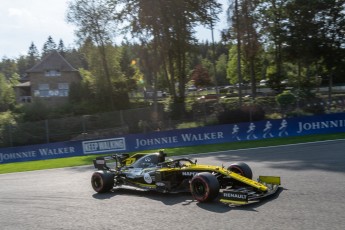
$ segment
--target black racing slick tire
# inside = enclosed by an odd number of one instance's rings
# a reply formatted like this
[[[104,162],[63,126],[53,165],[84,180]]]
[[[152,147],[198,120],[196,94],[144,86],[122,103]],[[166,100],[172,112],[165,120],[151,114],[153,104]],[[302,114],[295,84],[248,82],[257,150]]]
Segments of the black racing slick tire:
[[[252,179],[253,175],[251,168],[245,163],[243,162],[232,163],[228,168],[228,170],[235,173],[240,174],[240,175],[250,179]]]
[[[219,183],[216,177],[212,174],[208,172],[202,172],[204,173],[199,173],[193,177],[190,183],[190,189],[191,193],[195,200],[196,200],[200,202],[208,202],[213,200],[217,197],[219,193],[220,187]]]
[[[113,174],[108,172],[109,171],[97,171],[93,173],[91,179],[91,184],[94,190],[98,193],[105,193],[110,191],[114,186],[114,176]]]

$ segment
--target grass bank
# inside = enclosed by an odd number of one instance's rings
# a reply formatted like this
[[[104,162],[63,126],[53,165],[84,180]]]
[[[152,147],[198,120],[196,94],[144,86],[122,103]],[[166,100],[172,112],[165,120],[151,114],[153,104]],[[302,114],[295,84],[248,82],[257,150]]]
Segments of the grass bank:
[[[205,153],[210,152],[231,150],[251,148],[259,147],[276,146],[281,145],[302,143],[311,142],[330,140],[339,139],[345,139],[345,133],[336,133],[338,134],[317,135],[313,135],[298,137],[276,138],[253,141],[246,141],[230,143],[217,144],[186,147],[174,148],[168,148],[164,151],[170,156],[174,156],[190,154]],[[86,155],[88,156],[83,156],[66,158],[54,159],[37,161],[21,162],[16,163],[0,164],[0,174],[18,172],[58,168],[78,166],[91,165],[93,160],[96,155]],[[145,151],[148,152],[154,152],[153,150],[151,151]]]

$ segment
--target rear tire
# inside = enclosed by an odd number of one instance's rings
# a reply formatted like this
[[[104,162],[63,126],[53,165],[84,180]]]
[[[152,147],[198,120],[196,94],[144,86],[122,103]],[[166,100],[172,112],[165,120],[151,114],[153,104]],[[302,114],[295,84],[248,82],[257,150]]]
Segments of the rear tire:
[[[197,201],[202,202],[208,202],[213,200],[218,196],[220,187],[219,183],[216,177],[210,173],[208,172],[202,172],[204,173],[199,173],[193,177],[190,183],[190,190],[193,196]]]
[[[240,175],[250,179],[252,179],[253,175],[251,168],[245,163],[243,162],[232,163],[228,168],[228,170],[235,173],[240,174]]]
[[[96,171],[98,172],[94,172],[91,178],[91,184],[94,190],[98,193],[102,193],[109,192],[114,186],[114,176],[113,174],[106,171]]]

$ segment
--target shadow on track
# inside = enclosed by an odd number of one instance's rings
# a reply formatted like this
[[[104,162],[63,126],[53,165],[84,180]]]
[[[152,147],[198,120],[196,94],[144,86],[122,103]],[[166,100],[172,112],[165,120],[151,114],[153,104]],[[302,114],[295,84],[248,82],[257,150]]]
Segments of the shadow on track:
[[[280,194],[283,190],[287,190],[288,189],[280,188],[276,193],[271,196],[266,197],[259,200],[245,205],[237,206],[225,204],[220,202],[221,201],[216,201],[209,203],[197,203],[197,206],[208,211],[213,212],[219,213],[219,210],[223,210],[227,212],[233,210],[240,210],[244,211],[259,212],[255,209],[261,206],[278,198]]]
[[[230,163],[238,161],[251,162],[269,162],[271,163],[269,167],[296,171],[311,170],[318,170],[345,173],[345,154],[343,153],[345,148],[345,142],[341,140],[339,141],[321,142],[293,145],[281,146],[253,149],[235,150],[227,152],[217,153],[197,156],[200,159],[209,156],[213,156],[218,160],[222,162],[228,162]]]
[[[222,203],[217,199],[212,202],[202,203],[195,201],[190,193],[161,193],[153,191],[143,191],[131,189],[122,188],[118,188],[113,191],[108,193],[96,193],[91,196],[96,199],[103,200],[110,199],[116,196],[132,196],[145,198],[154,200],[159,201],[168,206],[179,204],[183,205],[183,206],[195,204],[200,208],[206,210],[210,212],[219,213],[223,213],[228,212],[232,210],[237,210],[250,211],[257,212],[256,208],[257,208],[266,203],[277,199],[282,191],[288,189],[280,188],[274,195],[264,198],[260,199],[260,201],[251,203],[241,206],[234,206]]]

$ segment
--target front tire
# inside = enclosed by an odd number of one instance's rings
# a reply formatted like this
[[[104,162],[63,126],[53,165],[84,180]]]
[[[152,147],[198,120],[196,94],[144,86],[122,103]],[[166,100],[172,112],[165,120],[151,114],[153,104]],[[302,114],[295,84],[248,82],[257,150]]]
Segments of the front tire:
[[[98,172],[94,172],[91,178],[91,184],[94,190],[98,193],[102,193],[109,192],[114,186],[114,176],[113,174],[106,171],[96,171]]]
[[[232,163],[228,168],[228,170],[235,173],[240,174],[240,175],[250,179],[252,179],[253,175],[251,168],[245,163],[243,162]]]
[[[210,173],[208,172],[202,172],[204,173],[199,173],[193,177],[190,183],[190,190],[192,194],[192,195],[197,201],[202,202],[208,202],[213,200],[218,196],[220,187],[219,183],[216,177]]]

